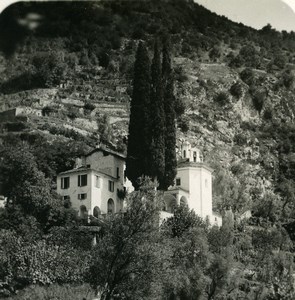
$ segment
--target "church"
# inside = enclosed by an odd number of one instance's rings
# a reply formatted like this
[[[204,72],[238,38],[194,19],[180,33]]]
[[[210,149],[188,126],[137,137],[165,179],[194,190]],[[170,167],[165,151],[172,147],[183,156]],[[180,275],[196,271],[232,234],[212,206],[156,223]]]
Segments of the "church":
[[[133,191],[133,187],[131,183],[125,175],[125,165],[126,157],[119,153],[104,147],[100,146],[81,158],[77,158],[73,169],[58,174],[57,179],[57,193],[62,196],[64,200],[70,200],[73,208],[77,210],[81,218],[88,218],[88,216],[98,217],[102,215],[124,212],[124,198],[126,194]],[[211,225],[216,225],[220,226],[222,222],[221,217],[214,214],[212,210],[212,174],[213,170],[205,164],[200,150],[191,146],[190,142],[184,141],[180,144],[178,156],[177,174],[174,186],[169,187],[164,194],[164,203],[161,215],[162,220],[172,215],[175,205],[187,204],[189,208],[194,210],[201,218],[209,221]]]

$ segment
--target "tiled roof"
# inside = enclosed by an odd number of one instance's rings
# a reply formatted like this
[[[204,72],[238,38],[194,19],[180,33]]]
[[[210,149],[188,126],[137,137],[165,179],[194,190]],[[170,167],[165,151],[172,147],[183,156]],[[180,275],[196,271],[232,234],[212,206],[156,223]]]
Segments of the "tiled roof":
[[[85,172],[83,173],[90,171],[96,172],[96,173],[104,175],[116,180],[119,179],[115,177],[100,170],[92,169],[93,168],[88,168],[83,166],[83,167],[73,169],[69,170],[68,170],[64,172],[59,173],[58,176],[70,174],[75,173]]]
[[[115,151],[103,146],[100,146],[100,147],[93,150],[87,154],[86,153],[86,157],[91,155],[96,152],[103,151],[101,152],[107,153],[120,158],[125,160],[126,158],[127,157],[123,154]]]

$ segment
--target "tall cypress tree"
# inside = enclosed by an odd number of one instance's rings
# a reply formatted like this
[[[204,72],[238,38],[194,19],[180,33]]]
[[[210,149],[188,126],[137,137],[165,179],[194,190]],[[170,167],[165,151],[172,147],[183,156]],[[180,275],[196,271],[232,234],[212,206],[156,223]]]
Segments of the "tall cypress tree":
[[[162,67],[164,94],[165,127],[165,176],[163,181],[160,187],[165,190],[171,185],[173,185],[176,174],[177,163],[175,147],[176,147],[176,126],[175,121],[176,117],[175,108],[175,102],[176,102],[174,94],[174,78],[172,69],[171,64],[171,58],[169,50],[170,46],[169,41],[166,41],[163,48],[163,58]]]
[[[126,175],[136,189],[138,188],[138,184],[137,179],[141,176],[147,173],[146,169],[147,161],[146,152],[149,144],[148,135],[149,114],[148,110],[150,105],[150,62],[147,50],[142,41],[140,42],[137,49],[136,58],[134,68],[133,91],[131,102],[130,115],[129,130],[126,165]]]
[[[154,49],[154,55],[151,68],[151,83],[150,106],[150,134],[149,138],[150,142],[149,153],[149,161],[147,173],[152,179],[157,179],[161,188],[163,184],[165,169],[165,116],[164,109],[163,96],[161,56],[161,52],[159,48],[158,40],[155,40]]]

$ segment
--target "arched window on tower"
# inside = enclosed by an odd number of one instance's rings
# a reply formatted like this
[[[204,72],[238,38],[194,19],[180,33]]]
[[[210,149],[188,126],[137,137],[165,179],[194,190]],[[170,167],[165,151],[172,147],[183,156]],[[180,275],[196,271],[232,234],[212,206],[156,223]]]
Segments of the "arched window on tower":
[[[110,198],[108,201],[107,206],[107,210],[108,214],[112,214],[116,211],[114,211],[115,206],[114,208],[114,203],[113,199]]]
[[[193,161],[196,162],[197,162],[197,153],[195,150],[193,153]]]

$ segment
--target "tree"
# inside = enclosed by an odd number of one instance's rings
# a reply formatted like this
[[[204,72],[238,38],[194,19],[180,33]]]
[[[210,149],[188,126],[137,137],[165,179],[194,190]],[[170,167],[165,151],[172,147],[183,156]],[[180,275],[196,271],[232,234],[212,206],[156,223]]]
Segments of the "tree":
[[[155,40],[154,47],[154,55],[151,68],[151,80],[150,109],[149,146],[149,159],[147,167],[148,167],[146,175],[151,176],[151,178],[158,180],[160,186],[162,187],[163,185],[165,170],[165,117],[163,95],[163,89],[161,59],[161,55],[158,40]]]
[[[176,117],[175,110],[175,102],[176,102],[174,94],[174,77],[173,72],[171,66],[171,59],[169,51],[169,45],[167,41],[163,48],[163,53],[162,72],[164,91],[164,100],[165,122],[165,174],[162,184],[160,181],[160,188],[166,190],[171,185],[173,185],[176,174],[177,163],[175,147],[176,147],[176,126],[175,121]]]
[[[204,294],[208,280],[205,274],[206,270],[209,266],[210,258],[206,233],[208,229],[204,221],[185,205],[180,205],[175,208],[173,216],[168,219],[163,223],[161,228],[162,238],[161,248],[165,251],[170,253],[166,259],[166,265],[156,279],[162,284],[162,295],[157,299],[169,299],[173,300],[180,299],[197,299]]]
[[[39,169],[34,156],[30,151],[26,142],[12,147],[5,148],[1,154],[2,158],[0,167],[3,183],[3,193],[8,197],[8,203],[5,211],[2,215],[2,224],[9,224],[15,228],[21,227],[19,223],[28,224],[28,218],[31,218],[32,223],[38,222],[37,226],[40,225],[42,229],[46,230],[53,226],[60,226],[72,221],[75,217],[73,211],[65,209],[63,201],[55,194],[51,192],[51,183]],[[17,223],[14,221],[16,217]]]
[[[172,237],[179,237],[181,236],[192,228],[198,227],[201,228],[206,228],[206,224],[205,223],[200,217],[196,215],[194,211],[189,209],[190,208],[186,205],[181,205],[176,207],[174,211],[173,216],[169,218],[162,224],[162,228],[166,234],[167,234]]]
[[[149,291],[149,286],[148,282],[151,282],[154,269],[158,264],[154,261],[155,237],[157,237],[158,227],[158,214],[159,208],[155,188],[155,184],[148,179],[143,179],[139,189],[130,194],[127,200],[127,208],[125,213],[120,215],[116,215],[107,220],[106,231],[105,235],[98,242],[97,247],[93,250],[92,261],[89,272],[88,279],[93,288],[100,292],[102,300],[108,300],[114,297],[121,299],[139,299]]]
[[[103,115],[103,116],[99,118],[98,123],[98,129],[100,142],[104,144],[109,144],[111,140],[112,132],[112,128],[110,124],[109,116],[106,114]]]
[[[145,168],[148,163],[148,158],[146,157],[148,146],[148,136],[149,114],[148,110],[150,102],[150,62],[147,50],[142,41],[140,42],[137,49],[135,64],[134,68],[133,91],[131,103],[128,141],[126,165],[126,175],[132,183],[135,188],[138,188],[138,178],[146,172]]]

